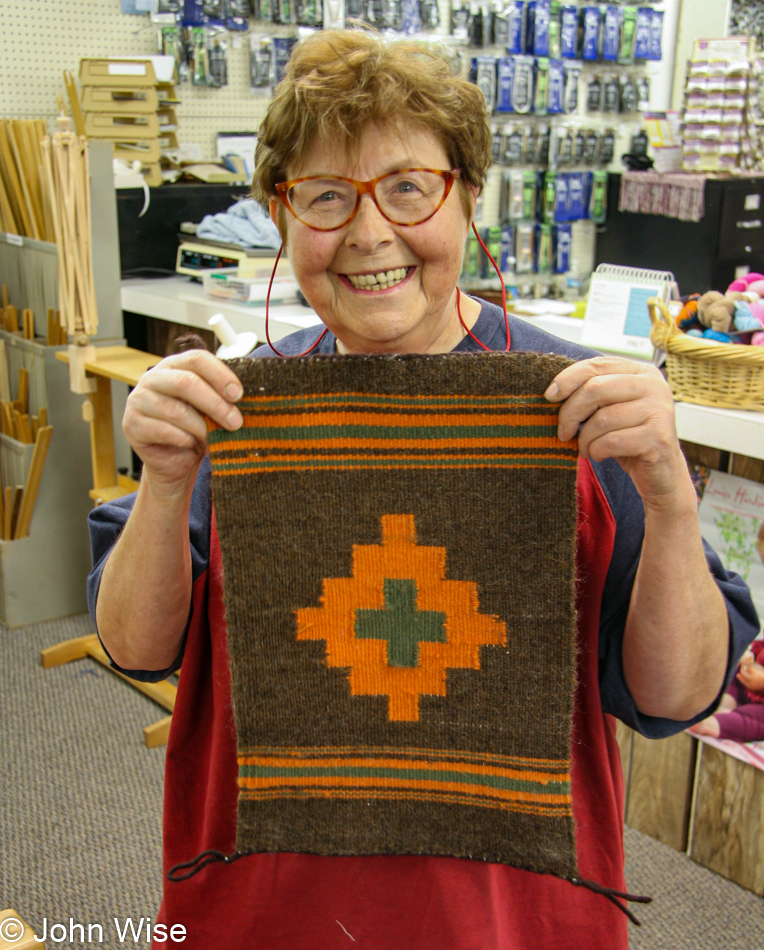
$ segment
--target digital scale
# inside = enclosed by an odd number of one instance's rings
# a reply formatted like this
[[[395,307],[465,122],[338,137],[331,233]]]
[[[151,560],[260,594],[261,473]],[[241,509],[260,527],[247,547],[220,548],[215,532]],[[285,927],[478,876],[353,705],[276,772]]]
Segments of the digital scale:
[[[197,238],[190,240],[181,232],[176,261],[176,272],[188,276],[201,279],[205,272],[235,268],[239,277],[266,280],[270,278],[277,254],[271,249],[265,248],[243,248],[237,245],[211,241]],[[282,253],[276,272],[277,276],[292,276],[292,269]]]

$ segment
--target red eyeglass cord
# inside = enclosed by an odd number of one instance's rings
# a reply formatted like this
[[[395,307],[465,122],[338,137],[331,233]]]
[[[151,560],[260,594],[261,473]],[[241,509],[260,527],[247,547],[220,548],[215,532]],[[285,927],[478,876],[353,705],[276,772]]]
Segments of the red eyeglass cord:
[[[498,275],[502,290],[502,305],[506,335],[506,344],[505,351],[510,351],[511,339],[508,319],[506,287],[499,267],[481,238],[473,222],[472,228],[479,243]],[[266,298],[265,330],[267,343],[278,356],[288,358],[289,355],[280,352],[271,340],[269,332],[269,303],[272,286],[279,260],[283,250],[283,243],[277,254],[272,271]],[[466,325],[462,316],[460,303],[462,294],[457,286],[457,311],[460,322],[467,335],[485,351],[490,351],[490,348],[477,338]],[[314,350],[328,333],[328,328],[325,328],[316,341],[307,349],[301,353],[291,355],[298,357],[307,355]]]

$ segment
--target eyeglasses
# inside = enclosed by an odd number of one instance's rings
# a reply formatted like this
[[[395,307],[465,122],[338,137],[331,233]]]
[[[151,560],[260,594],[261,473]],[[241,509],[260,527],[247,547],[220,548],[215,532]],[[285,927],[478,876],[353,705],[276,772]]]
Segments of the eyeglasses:
[[[448,196],[455,180],[461,176],[461,169],[443,170],[423,168],[408,168],[390,172],[369,181],[361,181],[340,177],[310,176],[276,184],[275,189],[280,199],[291,213],[306,226],[319,231],[330,231],[338,229],[351,222],[358,212],[363,194],[369,194],[382,215],[393,224],[411,226],[425,222],[439,210]]]

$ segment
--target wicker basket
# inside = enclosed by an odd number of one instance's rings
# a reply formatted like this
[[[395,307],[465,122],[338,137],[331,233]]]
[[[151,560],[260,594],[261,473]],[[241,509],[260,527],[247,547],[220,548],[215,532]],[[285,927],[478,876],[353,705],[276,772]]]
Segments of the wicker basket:
[[[647,304],[652,324],[650,338],[654,346],[666,352],[666,369],[668,382],[676,400],[714,407],[764,411],[764,346],[712,343],[688,335],[680,330],[663,302],[651,297]]]

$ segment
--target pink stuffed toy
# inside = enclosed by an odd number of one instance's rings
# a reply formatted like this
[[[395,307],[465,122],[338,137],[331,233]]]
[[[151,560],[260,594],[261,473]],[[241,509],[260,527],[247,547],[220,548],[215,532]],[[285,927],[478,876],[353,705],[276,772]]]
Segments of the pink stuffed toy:
[[[764,345],[764,298],[764,275],[754,272],[733,280],[726,293],[735,292],[743,293],[750,296],[749,310],[763,329],[754,332],[749,340],[752,345]]]

